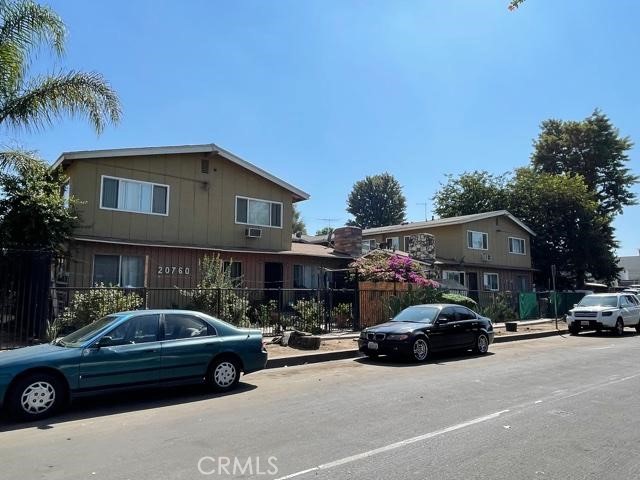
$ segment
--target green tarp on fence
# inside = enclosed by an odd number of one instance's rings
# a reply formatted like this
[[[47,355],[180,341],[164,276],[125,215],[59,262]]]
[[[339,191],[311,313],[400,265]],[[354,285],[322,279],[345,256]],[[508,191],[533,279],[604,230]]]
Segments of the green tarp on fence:
[[[519,316],[520,320],[537,319],[540,313],[538,304],[537,295],[534,291],[530,293],[519,293]]]

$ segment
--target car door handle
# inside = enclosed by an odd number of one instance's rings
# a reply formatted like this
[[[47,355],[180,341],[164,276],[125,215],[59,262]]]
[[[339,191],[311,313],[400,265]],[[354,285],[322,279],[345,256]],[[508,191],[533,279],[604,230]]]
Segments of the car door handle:
[[[141,351],[144,353],[155,353],[159,351],[159,349],[153,348],[151,349],[147,349]]]

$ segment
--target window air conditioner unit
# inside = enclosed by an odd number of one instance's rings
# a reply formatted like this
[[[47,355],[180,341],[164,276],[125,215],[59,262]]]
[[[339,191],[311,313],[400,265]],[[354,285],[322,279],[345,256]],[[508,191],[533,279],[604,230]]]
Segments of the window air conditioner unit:
[[[247,238],[261,238],[262,234],[262,229],[256,228],[246,228],[245,230],[245,234]]]
[[[481,255],[481,259],[484,261],[492,261],[492,255],[488,253],[482,253]]]

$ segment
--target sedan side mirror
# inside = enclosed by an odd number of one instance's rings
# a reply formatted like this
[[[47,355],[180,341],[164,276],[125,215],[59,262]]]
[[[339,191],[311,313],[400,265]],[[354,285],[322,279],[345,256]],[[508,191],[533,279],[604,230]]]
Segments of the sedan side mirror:
[[[112,337],[106,335],[102,337],[94,344],[94,347],[98,348],[98,349],[102,347],[107,347],[113,345],[113,341]]]

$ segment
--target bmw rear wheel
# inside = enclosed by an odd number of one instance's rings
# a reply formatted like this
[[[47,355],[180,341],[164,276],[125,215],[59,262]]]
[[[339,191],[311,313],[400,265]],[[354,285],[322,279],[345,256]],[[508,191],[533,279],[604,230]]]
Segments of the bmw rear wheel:
[[[474,352],[482,355],[487,353],[489,349],[489,341],[487,336],[483,333],[482,333],[477,336],[476,343],[474,347]]]
[[[418,337],[413,341],[412,346],[412,359],[418,362],[422,362],[426,360],[429,354],[429,348],[427,340],[423,337]]]

